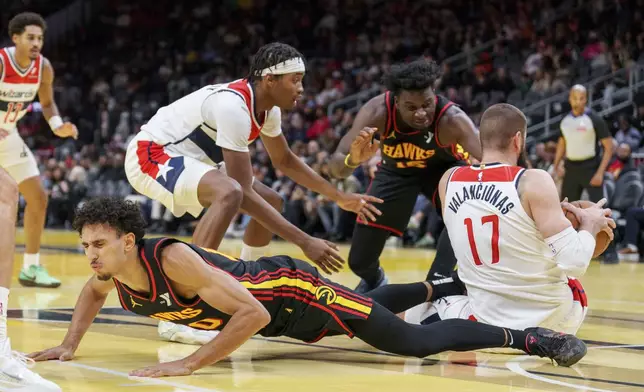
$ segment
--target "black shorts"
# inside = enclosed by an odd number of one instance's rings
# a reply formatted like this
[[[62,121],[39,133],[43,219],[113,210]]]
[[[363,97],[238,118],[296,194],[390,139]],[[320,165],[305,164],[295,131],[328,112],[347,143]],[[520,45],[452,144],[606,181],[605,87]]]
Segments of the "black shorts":
[[[451,164],[440,166],[433,165],[427,169],[417,170],[409,173],[403,173],[380,165],[366,193],[384,200],[382,204],[375,204],[382,213],[375,221],[363,221],[358,219],[358,223],[386,230],[401,237],[408,223],[419,193],[424,194],[437,208],[439,215],[441,210],[438,192],[438,185],[443,174],[453,166],[466,166],[466,162],[449,163]]]
[[[260,333],[264,336],[285,336],[307,342],[313,342],[327,336],[344,334],[353,337],[354,332],[347,326],[346,321],[353,319],[367,319],[370,315],[373,303],[372,299],[356,293],[350,289],[320,276],[318,270],[309,263],[286,256],[263,257],[256,261],[271,275],[274,284],[273,291],[279,291],[279,306],[274,299],[265,305],[271,314],[272,322]]]

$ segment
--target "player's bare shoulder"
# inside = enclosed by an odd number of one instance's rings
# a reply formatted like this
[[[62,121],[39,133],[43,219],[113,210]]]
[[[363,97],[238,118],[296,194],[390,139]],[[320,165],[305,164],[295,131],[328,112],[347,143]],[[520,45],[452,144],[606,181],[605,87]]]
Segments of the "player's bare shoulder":
[[[536,198],[540,198],[545,192],[552,192],[553,188],[556,193],[556,186],[550,174],[542,169],[526,169],[518,180],[517,186],[517,190],[524,208],[528,211],[530,201]]]
[[[386,127],[387,117],[386,94],[384,93],[370,99],[360,110],[361,118],[364,114],[365,121],[364,127],[374,127],[381,131]]]

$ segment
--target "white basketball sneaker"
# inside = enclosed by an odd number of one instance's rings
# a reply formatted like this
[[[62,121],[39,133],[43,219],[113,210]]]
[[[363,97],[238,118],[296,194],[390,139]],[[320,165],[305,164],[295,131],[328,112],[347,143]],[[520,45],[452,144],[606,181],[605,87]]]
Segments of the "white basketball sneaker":
[[[54,383],[43,378],[39,375],[29,369],[35,365],[33,359],[27,357],[21,353],[11,350],[10,341],[7,337],[3,342],[0,342],[0,389],[10,391],[33,392],[62,392],[62,389]]]
[[[165,321],[160,321],[158,325],[158,333],[160,337],[166,340],[186,344],[199,345],[203,345],[211,341],[214,337],[218,335],[220,331],[209,331],[199,330],[183,325],[181,325]]]

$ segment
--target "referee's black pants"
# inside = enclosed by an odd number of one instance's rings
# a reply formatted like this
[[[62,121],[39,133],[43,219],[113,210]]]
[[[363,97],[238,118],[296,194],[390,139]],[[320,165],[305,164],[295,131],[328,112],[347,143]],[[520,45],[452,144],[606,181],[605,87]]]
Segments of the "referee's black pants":
[[[565,160],[565,173],[562,186],[562,200],[567,197],[569,201],[576,201],[580,199],[584,188],[588,193],[590,201],[597,202],[603,198],[603,186],[590,186],[590,181],[597,171],[599,163],[595,157],[590,159],[581,161],[575,161]]]

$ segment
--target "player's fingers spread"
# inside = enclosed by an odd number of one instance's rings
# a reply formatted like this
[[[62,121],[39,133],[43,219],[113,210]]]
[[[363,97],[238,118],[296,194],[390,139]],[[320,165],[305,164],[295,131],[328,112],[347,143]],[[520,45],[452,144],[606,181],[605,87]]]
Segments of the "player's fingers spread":
[[[596,205],[601,208],[602,207],[607,203],[607,199],[605,198],[603,198],[597,202]]]
[[[371,204],[367,204],[365,207],[365,209],[367,209],[373,213],[379,216],[382,215],[382,212],[375,206]]]
[[[373,213],[366,208],[364,208],[363,211],[362,215],[364,216],[371,221],[376,221],[377,218],[376,217]]]
[[[378,198],[374,196],[368,195],[361,195],[363,199],[364,200],[365,200],[372,203],[382,203],[385,201],[382,199]]]

